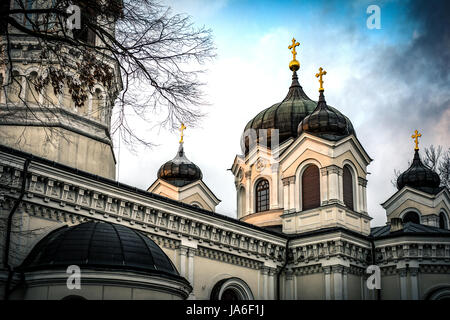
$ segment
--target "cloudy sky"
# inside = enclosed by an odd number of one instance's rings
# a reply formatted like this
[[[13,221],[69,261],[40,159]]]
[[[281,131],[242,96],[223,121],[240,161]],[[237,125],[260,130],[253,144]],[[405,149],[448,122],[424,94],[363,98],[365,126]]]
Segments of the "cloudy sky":
[[[189,14],[198,26],[205,26],[212,29],[218,57],[208,65],[208,72],[204,75],[206,100],[210,103],[203,109],[207,114],[199,126],[185,130],[185,150],[187,157],[202,169],[205,182],[222,201],[216,211],[226,215],[236,217],[236,197],[233,176],[227,169],[231,167],[235,155],[240,152],[240,137],[247,122],[259,112],[284,98],[291,81],[291,71],[287,68],[292,56],[287,48],[294,36],[299,42],[297,60],[302,64],[299,73],[300,82],[309,97],[316,101],[318,84],[314,75],[320,66],[327,70],[325,86],[327,103],[338,109],[350,118],[356,130],[358,138],[374,161],[368,166],[368,213],[373,217],[372,226],[386,223],[385,213],[380,204],[396,191],[390,183],[394,169],[405,170],[413,155],[414,146],[411,136],[416,128],[422,133],[421,146],[439,145],[450,148],[450,88],[449,83],[450,27],[448,23],[449,1],[365,1],[313,1],[173,0],[166,3],[176,12]],[[157,146],[151,149],[137,148],[132,152],[116,142],[119,181],[145,189],[154,182],[158,168],[166,161],[174,157],[178,147],[179,133],[149,126],[145,132]],[[378,5],[381,10],[381,29],[369,29],[366,22],[370,15],[366,12],[369,5]]]

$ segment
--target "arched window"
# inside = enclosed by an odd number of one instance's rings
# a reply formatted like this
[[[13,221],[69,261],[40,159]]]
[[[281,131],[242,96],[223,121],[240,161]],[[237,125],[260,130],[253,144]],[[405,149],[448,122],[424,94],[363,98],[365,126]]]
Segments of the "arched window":
[[[266,179],[262,179],[257,183],[256,188],[256,212],[260,212],[269,210],[269,206],[270,202],[269,197],[270,197],[269,188],[269,184],[267,180]]]
[[[306,210],[318,207],[320,206],[320,179],[319,168],[314,165],[309,165],[303,173],[302,178],[302,210]]]
[[[104,96],[102,91],[100,88],[96,88],[93,94],[92,95],[92,117],[99,120],[103,120],[104,108]]]
[[[447,218],[444,212],[441,212],[439,215],[439,228],[444,229],[448,229],[448,223]]]
[[[216,283],[212,289],[210,299],[213,300],[226,300],[230,301],[245,300],[253,300],[254,298],[251,290],[249,286],[242,280],[238,278],[227,278],[229,279],[224,279]]]
[[[343,197],[344,203],[349,209],[354,210],[353,195],[353,181],[352,174],[348,166],[349,165],[345,165],[343,169]]]
[[[410,211],[404,215],[402,219],[403,223],[410,222],[417,223],[415,224],[420,224],[420,219],[419,215],[416,212]]]

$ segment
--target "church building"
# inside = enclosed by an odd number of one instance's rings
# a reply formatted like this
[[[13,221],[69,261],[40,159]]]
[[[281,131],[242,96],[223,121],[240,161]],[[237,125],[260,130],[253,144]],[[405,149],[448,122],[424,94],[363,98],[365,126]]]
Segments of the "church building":
[[[316,102],[307,96],[299,81],[300,64],[296,59],[298,42],[293,39],[290,47],[294,56],[289,66],[292,78],[287,94],[280,102],[262,110],[242,129],[242,154],[235,157],[231,167],[236,189],[237,216],[233,218],[216,212],[220,199],[204,182],[201,168],[188,159],[190,150],[184,148],[183,131],[186,127],[181,123],[181,139],[173,160],[161,159],[161,167],[154,175],[156,181],[144,190],[115,181],[116,162],[110,134],[112,107],[122,87],[119,69],[111,62],[116,76],[110,88],[98,86],[83,107],[75,107],[64,94],[52,96],[51,92],[38,93],[24,81],[21,92],[13,85],[0,93],[0,297],[4,299],[36,299],[40,300],[83,299],[102,300],[115,299],[288,300],[318,299],[323,300],[450,299],[450,191],[440,185],[439,176],[421,161],[418,145],[419,132],[413,135],[416,145],[411,166],[397,178],[398,191],[383,203],[387,220],[384,226],[371,226],[371,216],[367,206],[368,167],[373,159],[365,150],[350,119],[326,101],[324,83],[327,72],[318,67],[319,90]],[[15,70],[0,69],[2,79],[18,76],[39,77],[40,67],[29,61],[40,51],[31,38],[19,37],[12,40],[11,53],[16,63]],[[42,106],[45,93],[57,104],[50,116]],[[42,121],[31,120],[22,102],[27,101]],[[45,131],[50,125],[59,133],[48,136]]]

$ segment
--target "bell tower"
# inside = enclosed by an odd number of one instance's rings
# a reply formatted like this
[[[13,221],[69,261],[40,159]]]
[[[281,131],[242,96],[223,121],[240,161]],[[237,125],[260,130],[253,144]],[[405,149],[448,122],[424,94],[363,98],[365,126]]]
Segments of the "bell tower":
[[[92,51],[72,47],[65,48],[63,44],[56,43],[58,54],[48,50],[52,44],[8,25],[8,38],[3,30],[0,34],[0,45],[8,50],[9,57],[1,57],[0,78],[2,89],[0,93],[0,144],[78,169],[111,179],[115,179],[116,161],[110,132],[112,111],[114,102],[122,88],[122,84],[117,61],[99,53],[103,42],[90,30],[85,30],[82,23],[80,30],[75,30],[67,35],[97,49]],[[104,72],[109,77],[107,81],[93,81],[82,95],[81,101],[74,98],[74,91],[81,86],[89,71],[93,73]],[[102,25],[113,34],[116,19],[107,17],[108,23]],[[98,23],[102,18],[94,13],[88,13],[90,19],[95,19]],[[63,54],[71,61],[64,66],[61,58]],[[55,79],[60,79],[59,85],[54,86]],[[102,67],[95,69],[99,60]],[[92,69],[86,70],[90,62]],[[23,25],[28,26],[25,17]],[[10,2],[13,7],[15,2]]]

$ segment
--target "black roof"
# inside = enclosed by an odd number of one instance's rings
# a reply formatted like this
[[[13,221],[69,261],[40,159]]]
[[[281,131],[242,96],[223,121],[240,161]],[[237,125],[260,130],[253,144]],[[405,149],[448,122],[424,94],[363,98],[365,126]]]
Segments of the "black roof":
[[[442,236],[450,236],[450,230],[443,229],[436,227],[421,224],[417,224],[412,222],[407,222],[403,224],[403,228],[400,230],[392,232],[390,231],[391,227],[390,225],[381,226],[379,227],[375,227],[371,228],[371,233],[370,235],[374,238],[385,238],[398,236],[405,235]]]
[[[324,97],[323,91],[320,91],[319,101],[315,110],[301,121],[298,126],[298,136],[300,136],[304,131],[328,140],[337,141],[351,134],[356,135],[355,131],[351,122],[347,117],[337,110],[328,106]]]
[[[162,275],[182,279],[172,262],[156,243],[140,232],[122,225],[98,221],[90,221],[71,227],[62,227],[48,234],[35,246],[19,268],[20,270],[52,269],[65,268],[70,265],[76,265],[81,267],[97,268],[111,270],[129,270]]]
[[[201,180],[203,176],[201,171],[199,167],[189,160],[187,158],[184,152],[183,143],[180,143],[179,149],[176,155],[172,160],[168,161],[161,166],[157,173],[157,177],[166,181],[174,186],[181,187],[196,181]]]
[[[438,174],[434,171],[423,164],[420,158],[418,149],[416,149],[414,156],[413,161],[410,167],[397,178],[397,187],[399,191],[405,186],[409,186],[416,189],[432,194],[437,194],[443,189],[439,187],[440,183],[440,179]]]

